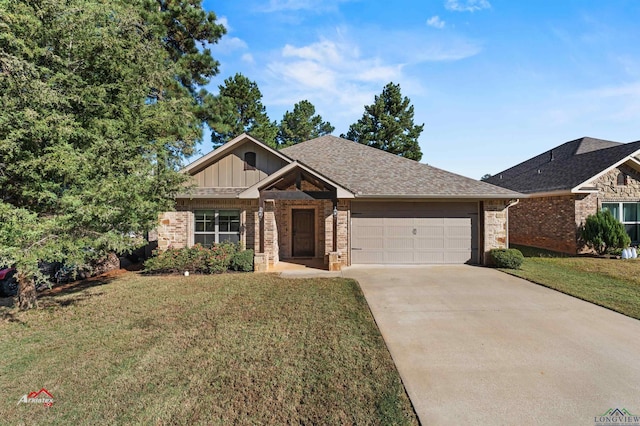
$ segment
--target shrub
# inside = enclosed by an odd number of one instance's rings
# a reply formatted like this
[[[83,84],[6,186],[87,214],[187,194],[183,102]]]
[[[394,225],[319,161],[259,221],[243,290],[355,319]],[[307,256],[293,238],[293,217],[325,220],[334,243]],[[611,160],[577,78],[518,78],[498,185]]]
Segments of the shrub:
[[[491,256],[496,267],[501,268],[516,269],[520,269],[521,266],[524,260],[523,254],[517,249],[492,249],[490,252]]]
[[[154,256],[146,261],[144,265],[145,272],[154,273],[171,273],[187,271],[198,273],[222,273],[232,268],[236,270],[249,271],[253,270],[253,250],[248,250],[240,251],[239,245],[231,243],[214,244],[210,249],[197,244],[189,248],[169,249],[163,252],[154,251]]]
[[[631,242],[630,238],[627,234],[624,227],[612,214],[609,210],[600,210],[596,214],[588,216],[581,231],[581,236],[585,243],[599,254],[603,254],[612,249],[620,249],[628,247]]]
[[[250,250],[245,250],[236,252],[232,259],[231,264],[231,269],[238,271],[249,272],[253,271],[254,254],[254,250],[248,249]]]

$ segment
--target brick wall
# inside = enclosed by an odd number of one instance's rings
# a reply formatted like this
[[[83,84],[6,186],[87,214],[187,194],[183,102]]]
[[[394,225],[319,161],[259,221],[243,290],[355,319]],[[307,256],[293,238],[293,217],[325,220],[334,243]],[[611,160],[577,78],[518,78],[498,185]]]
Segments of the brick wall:
[[[575,198],[574,194],[561,196],[529,198],[520,199],[519,203],[509,209],[509,243],[548,249],[559,252],[576,253],[576,229]]]
[[[315,249],[316,257],[321,258],[325,255],[326,242],[325,238],[326,220],[325,216],[326,204],[331,204],[330,200],[276,200],[277,221],[279,230],[279,249],[280,258],[292,258],[292,209],[313,209],[315,213]]]
[[[179,199],[176,203],[176,211],[162,213],[159,218],[158,237],[158,246],[159,250],[165,250],[169,247],[178,248],[194,245],[194,218],[193,211],[200,209],[232,209],[240,211],[240,241],[247,249],[259,250],[259,233],[258,204],[257,200],[228,200],[206,199]]]

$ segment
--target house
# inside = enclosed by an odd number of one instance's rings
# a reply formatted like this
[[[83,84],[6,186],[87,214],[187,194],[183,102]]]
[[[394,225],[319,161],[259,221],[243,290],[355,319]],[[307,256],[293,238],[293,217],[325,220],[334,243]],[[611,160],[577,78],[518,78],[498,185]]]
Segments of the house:
[[[515,192],[448,172],[357,143],[332,136],[324,136],[280,150],[275,150],[244,133],[189,165],[182,171],[192,176],[193,187],[176,197],[176,211],[161,214],[158,232],[159,249],[227,241],[238,242],[255,251],[255,270],[267,270],[283,259],[297,261],[314,260],[334,271],[351,264],[409,264],[486,263],[488,250],[507,246],[507,208],[521,195]]]
[[[609,209],[624,225],[634,244],[640,243],[640,158],[640,142],[623,143],[584,137],[563,144],[497,174],[486,180],[486,182],[526,194],[517,205],[509,208],[509,238],[511,243],[549,249],[555,251],[574,254],[586,251],[584,243],[580,241],[580,229],[588,216],[603,208]]]

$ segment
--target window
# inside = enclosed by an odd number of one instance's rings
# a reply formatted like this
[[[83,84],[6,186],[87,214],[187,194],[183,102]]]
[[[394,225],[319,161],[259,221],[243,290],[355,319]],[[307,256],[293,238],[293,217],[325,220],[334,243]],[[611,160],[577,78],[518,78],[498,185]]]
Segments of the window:
[[[195,232],[194,243],[209,247],[215,243],[231,242],[236,244],[240,239],[239,233],[240,229],[240,215],[238,210],[197,210],[194,212],[195,220]]]
[[[255,170],[256,166],[256,153],[254,152],[246,152],[244,155],[244,170]]]
[[[609,210],[617,220],[623,223],[626,231],[634,244],[640,242],[640,203],[636,202],[617,202],[613,203],[602,203],[602,210]]]
[[[628,183],[628,176],[623,173],[619,173],[617,176],[617,186],[626,186]]]

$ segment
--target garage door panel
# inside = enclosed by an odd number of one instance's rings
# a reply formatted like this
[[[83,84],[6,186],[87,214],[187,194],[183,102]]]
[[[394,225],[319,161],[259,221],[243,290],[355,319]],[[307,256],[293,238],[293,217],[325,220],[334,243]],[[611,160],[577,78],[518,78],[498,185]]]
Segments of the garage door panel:
[[[363,203],[353,202],[352,207],[352,263],[411,264],[465,263],[477,261],[477,253],[477,203],[396,203],[390,206],[382,203]]]
[[[444,238],[421,238],[415,240],[414,248],[417,250],[433,249],[437,249],[439,250],[445,248],[445,242]]]

